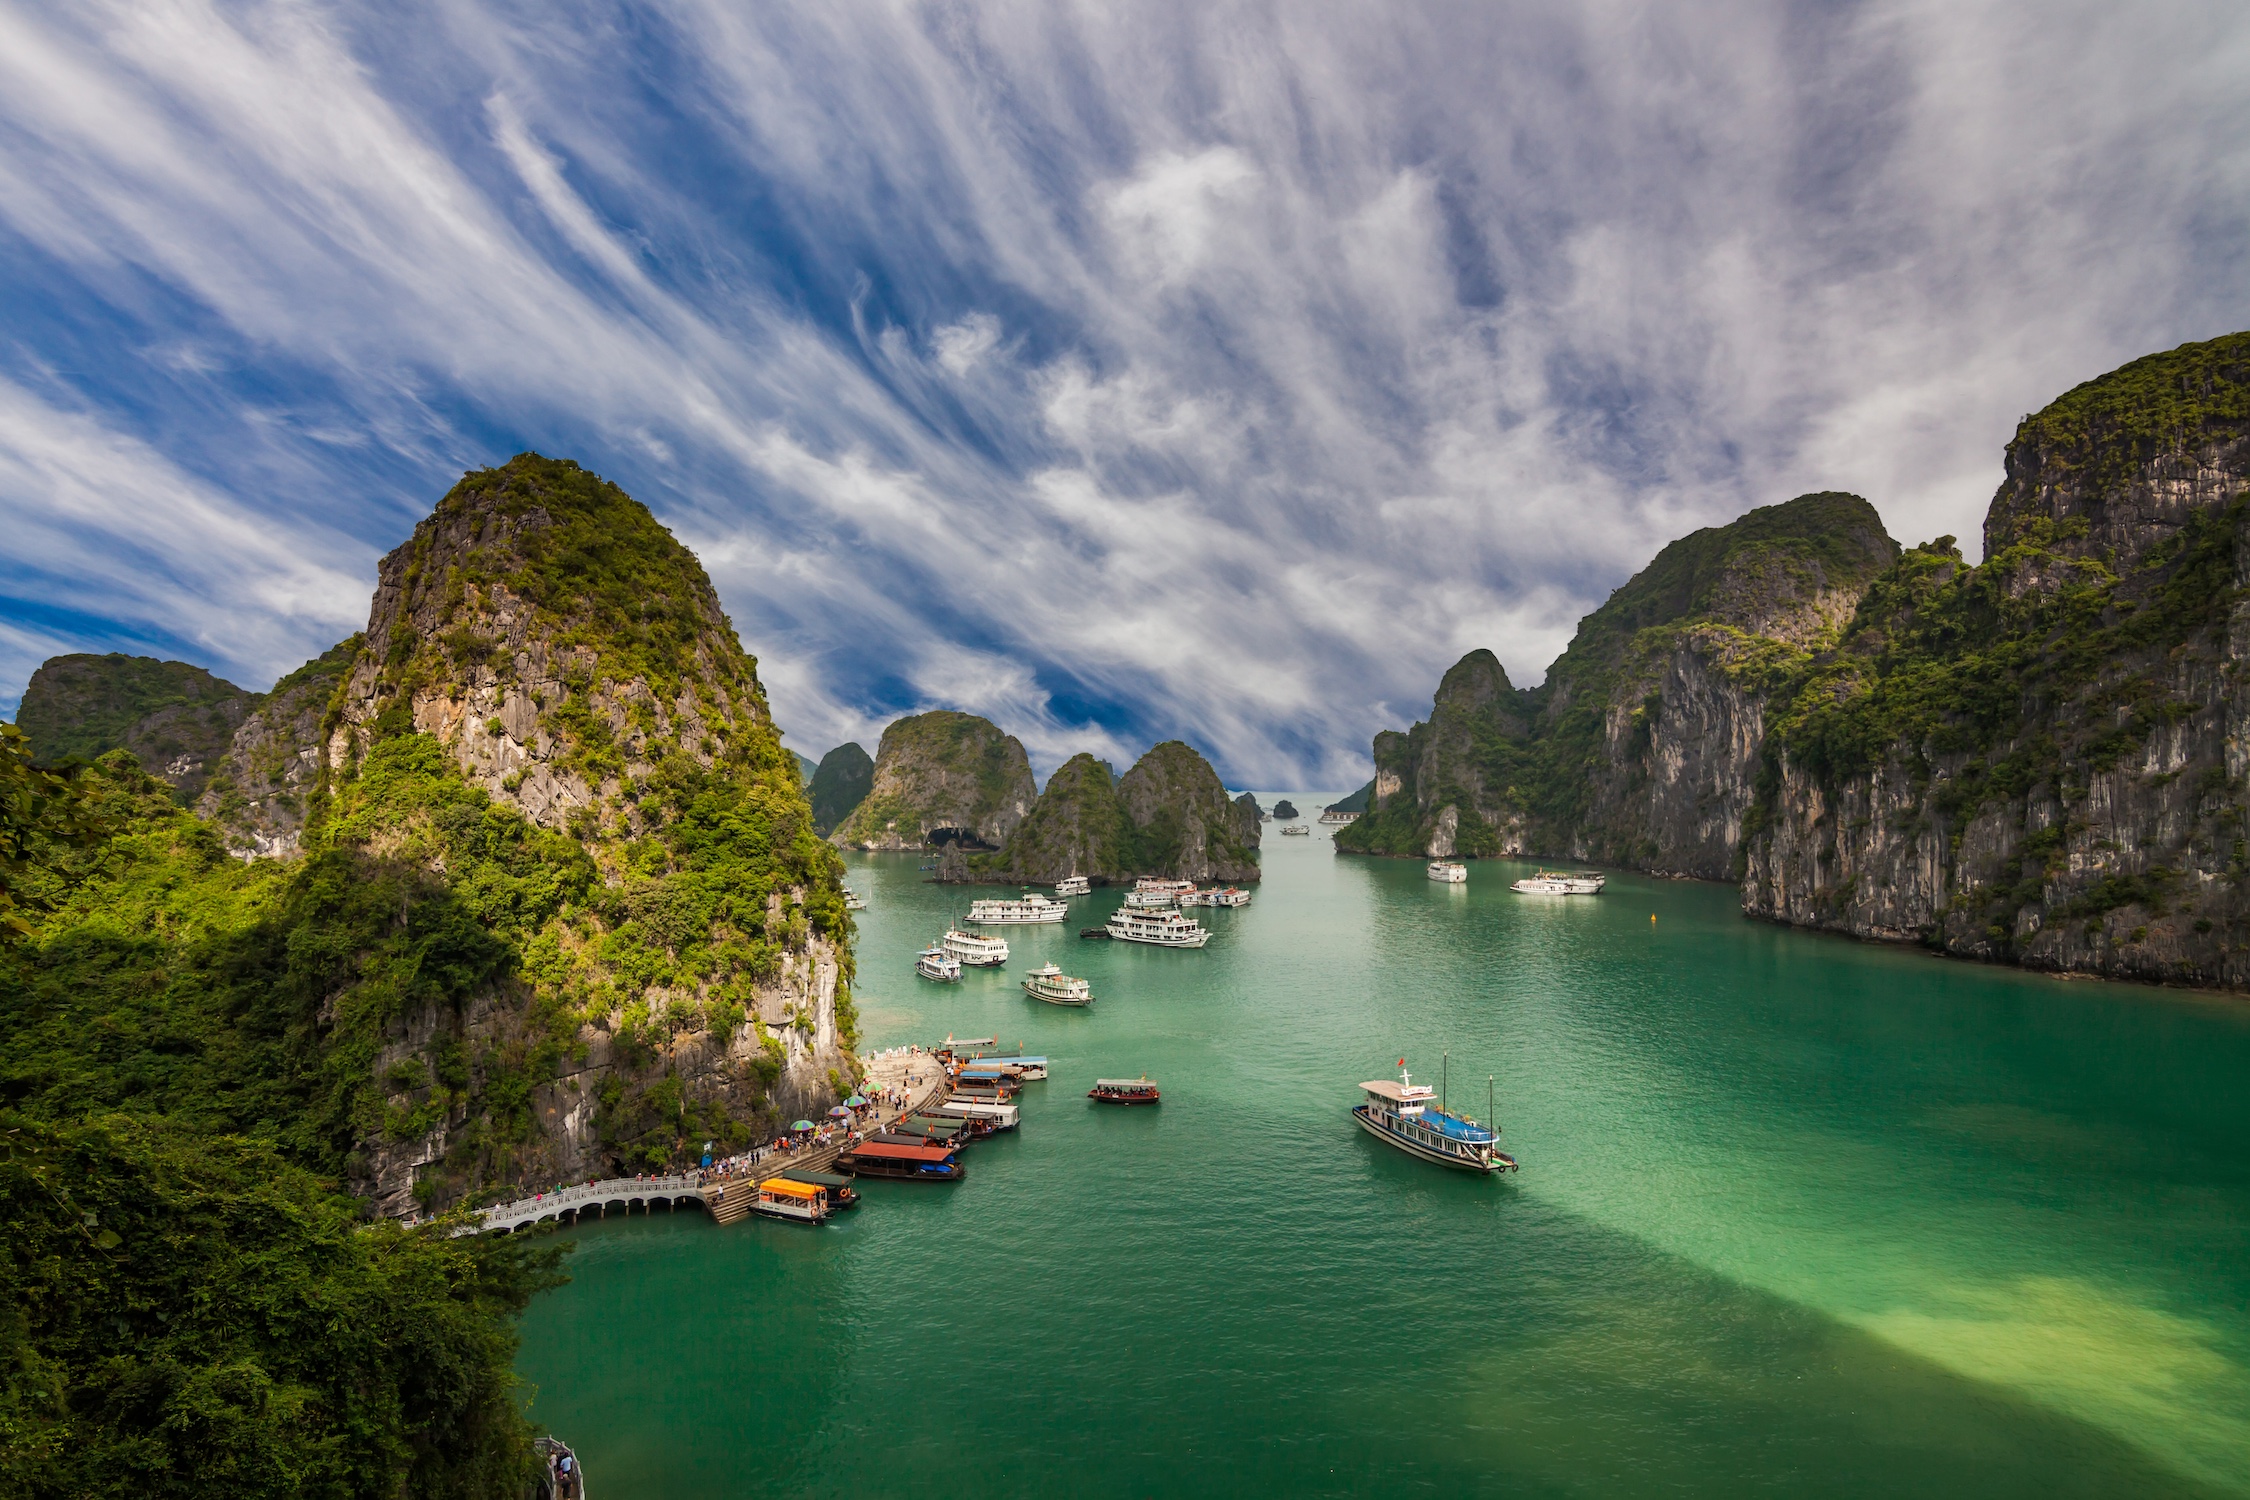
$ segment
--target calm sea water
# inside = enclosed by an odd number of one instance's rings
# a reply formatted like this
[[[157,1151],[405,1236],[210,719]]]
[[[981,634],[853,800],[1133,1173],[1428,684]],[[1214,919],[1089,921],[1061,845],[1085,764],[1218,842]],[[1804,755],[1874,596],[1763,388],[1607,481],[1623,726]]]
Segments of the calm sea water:
[[[972,1147],[963,1184],[867,1184],[865,1206],[826,1229],[660,1216],[587,1225],[568,1285],[530,1310],[519,1368],[538,1387],[534,1415],[582,1451],[595,1496],[1038,1494],[2250,1495],[2250,1004],[2133,987],[2057,981],[1745,922],[1728,888],[1617,876],[1600,899],[1521,899],[1505,887],[1524,867],[1476,862],[1466,889],[1427,882],[1419,863],[1335,857],[1326,836],[1269,839],[1254,907],[1197,913],[1217,934],[1200,953],[1078,940],[1119,898],[1080,899],[1066,928],[1011,932],[1012,964],[943,988],[914,978],[910,958],[968,897],[924,882],[915,856],[861,858],[860,1004],[869,1044],[995,1035],[1053,1058],[1053,1080],[1029,1086],[1021,1132]],[[1489,1077],[1518,1177],[1478,1181],[1403,1157],[1353,1128],[1355,1085],[1409,1063],[1433,1083],[1448,1052],[1452,1105],[1482,1116]],[[1093,979],[1098,1005],[1076,1014],[1022,996],[1021,972],[1047,958]],[[1159,1109],[1100,1109],[1082,1097],[1093,1077],[1147,1072],[1165,1088]]]

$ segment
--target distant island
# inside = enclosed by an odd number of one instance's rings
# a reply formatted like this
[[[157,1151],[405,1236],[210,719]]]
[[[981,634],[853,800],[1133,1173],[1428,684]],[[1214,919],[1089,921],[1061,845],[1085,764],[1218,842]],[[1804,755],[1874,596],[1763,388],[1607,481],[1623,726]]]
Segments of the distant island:
[[[1376,737],[1367,814],[1335,836],[1339,850],[1424,857],[1513,854],[1618,864],[1741,884],[1745,913],[1792,924],[1920,944],[1965,957],[2194,985],[2250,987],[2250,886],[2240,833],[2246,814],[2235,724],[2245,715],[2237,562],[2250,520],[2250,333],[2149,355],[2066,393],[2019,425],[1984,526],[1984,562],[1970,567],[1950,536],[1902,551],[1864,499],[1811,494],[1676,541],[1586,619],[1539,689],[1516,690],[1490,651],[1471,651],[1440,682],[1428,721]]]

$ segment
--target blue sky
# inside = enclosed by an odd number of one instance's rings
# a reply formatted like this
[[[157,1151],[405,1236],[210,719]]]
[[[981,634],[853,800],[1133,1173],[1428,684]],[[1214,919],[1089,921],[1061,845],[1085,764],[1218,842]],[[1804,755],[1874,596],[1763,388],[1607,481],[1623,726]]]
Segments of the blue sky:
[[[50,653],[114,649],[186,658],[255,688],[363,624],[376,564],[462,471],[530,448],[579,460],[645,500],[709,567],[796,747],[814,755],[922,706],[984,712],[1024,738],[1042,772],[1081,748],[1124,762],[1158,738],[1187,737],[1239,784],[1355,784],[1373,731],[1417,718],[1444,666],[1479,645],[1532,685],[1583,614],[1675,535],[1814,488],[1865,493],[1902,540],[1975,535],[2015,421],[2067,387],[2144,352],[2250,325],[2250,17],[2238,3],[1601,4],[1121,5],[0,4],[0,707]]]

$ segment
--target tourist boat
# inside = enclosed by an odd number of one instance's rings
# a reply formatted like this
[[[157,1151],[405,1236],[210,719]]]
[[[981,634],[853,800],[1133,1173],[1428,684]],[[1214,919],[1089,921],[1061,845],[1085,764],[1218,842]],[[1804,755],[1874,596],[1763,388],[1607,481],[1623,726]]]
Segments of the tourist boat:
[[[1144,1077],[1137,1079],[1099,1079],[1087,1096],[1098,1102],[1125,1105],[1156,1104],[1161,1099],[1158,1085]]]
[[[1427,867],[1427,876],[1432,881],[1451,884],[1461,884],[1467,882],[1468,876],[1466,866],[1458,862],[1440,859],[1431,861]]]
[[[1472,1120],[1451,1114],[1434,1103],[1438,1092],[1426,1085],[1413,1085],[1402,1058],[1400,1080],[1376,1080],[1361,1084],[1367,1099],[1353,1108],[1353,1116],[1370,1134],[1414,1156],[1460,1170],[1487,1173],[1516,1170],[1516,1160],[1497,1149],[1497,1132]]]
[[[1570,886],[1569,894],[1600,894],[1606,884],[1606,875],[1593,871],[1584,871],[1560,877]]]
[[[829,1196],[829,1206],[831,1213],[856,1207],[862,1201],[860,1195],[853,1189],[849,1178],[835,1173],[803,1171],[791,1168],[786,1172],[787,1180],[825,1188]]]
[[[1211,904],[1222,907],[1233,908],[1242,908],[1251,905],[1251,893],[1236,887],[1230,887],[1213,892]]]
[[[994,1130],[1003,1131],[1017,1128],[1020,1122],[1020,1107],[1013,1104],[987,1102],[956,1097],[949,1099],[929,1112],[941,1117],[953,1116],[968,1119],[981,1119],[990,1121]]]
[[[847,887],[843,890],[844,903],[847,910],[856,911],[863,911],[869,909],[866,900],[854,889]]]
[[[1311,830],[1308,826],[1297,823],[1292,823],[1282,827],[1277,831],[1284,836],[1310,836]]]
[[[1137,910],[1160,910],[1172,908],[1182,898],[1171,891],[1149,891],[1136,890],[1125,893],[1124,906]]]
[[[761,1216],[814,1224],[825,1223],[830,1214],[826,1187],[774,1176],[759,1182],[750,1212]]]
[[[898,1142],[924,1141],[935,1144],[956,1145],[967,1143],[970,1133],[966,1121],[938,1120],[916,1116],[895,1122],[889,1129],[870,1138],[878,1143],[887,1140]]]
[[[1045,1080],[1048,1076],[1048,1059],[1043,1056],[1014,1055],[1006,1056],[980,1057],[977,1061],[1013,1067],[1019,1070],[1020,1076],[1025,1082]]]
[[[918,954],[915,965],[916,972],[925,978],[940,982],[958,982],[962,976],[962,968],[959,960],[942,946],[933,946],[923,950]]]
[[[1332,807],[1321,812],[1318,821],[1323,824],[1336,825],[1350,824],[1358,819],[1360,813],[1342,811]]]
[[[1020,899],[983,898],[972,903],[968,920],[981,925],[1011,925],[1059,923],[1067,916],[1068,908],[1064,903],[1050,900],[1039,893],[1027,893]]]
[[[1022,982],[1022,989],[1033,998],[1055,1005],[1071,1007],[1083,1007],[1093,1003],[1089,980],[1063,975],[1058,966],[1049,962],[1031,971]]]
[[[1171,879],[1156,877],[1140,877],[1135,884],[1135,890],[1144,893],[1178,896],[1195,888],[1194,881],[1186,879]]]
[[[1025,1081],[1020,1070],[1012,1068],[971,1064],[961,1069],[954,1080],[957,1089],[995,1090],[1007,1097],[1019,1091]]]
[[[1571,879],[1542,870],[1529,877],[1511,883],[1511,890],[1524,894],[1565,895],[1591,892],[1575,892]]]
[[[1196,921],[1173,909],[1158,911],[1137,910],[1127,907],[1114,912],[1107,926],[1108,934],[1114,939],[1177,948],[1200,948],[1207,943],[1210,933]]]
[[[1057,882],[1055,886],[1056,896],[1064,898],[1082,896],[1090,893],[1090,881],[1085,875],[1072,874]]]
[[[1013,1105],[1018,1089],[1012,1085],[1001,1086],[985,1083],[969,1083],[956,1086],[950,1090],[948,1102]]]
[[[965,1168],[959,1161],[956,1149],[917,1138],[886,1140],[879,1137],[861,1142],[837,1158],[836,1165],[855,1177],[874,1177],[922,1181],[958,1181],[965,1175]]]
[[[939,945],[961,964],[982,967],[1003,965],[1009,958],[1009,947],[1004,939],[951,928],[947,932]]]

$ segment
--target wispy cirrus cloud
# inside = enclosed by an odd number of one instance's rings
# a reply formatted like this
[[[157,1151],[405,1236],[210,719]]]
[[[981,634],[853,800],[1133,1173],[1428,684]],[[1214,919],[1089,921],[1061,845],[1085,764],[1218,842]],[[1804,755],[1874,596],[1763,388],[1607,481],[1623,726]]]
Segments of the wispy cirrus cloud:
[[[1583,613],[1672,536],[1813,487],[1865,492],[1902,536],[1973,535],[2015,417],[2124,358],[2245,322],[2250,30],[2234,6],[2045,4],[1313,6],[603,6],[90,5],[62,12],[0,4],[0,291],[13,326],[0,371],[0,509],[23,523],[7,575],[0,674],[16,685],[53,644],[159,644],[258,683],[343,634],[363,611],[373,562],[461,470],[530,446],[579,458],[647,500],[706,559],[800,749],[873,736],[896,711],[945,703],[991,714],[1053,761],[1187,736],[1241,781],[1348,783],[1374,729],[1412,717],[1444,664],[1480,644],[1532,682]]]

